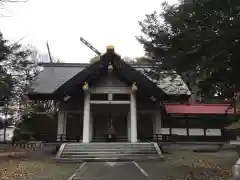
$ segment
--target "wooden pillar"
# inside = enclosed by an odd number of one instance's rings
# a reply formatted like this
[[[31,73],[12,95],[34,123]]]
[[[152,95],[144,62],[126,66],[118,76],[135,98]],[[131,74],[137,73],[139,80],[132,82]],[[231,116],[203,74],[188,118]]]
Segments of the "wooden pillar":
[[[137,117],[136,102],[136,96],[134,92],[132,92],[131,95],[131,102],[130,109],[131,125],[131,142],[137,142]]]
[[[187,137],[189,137],[189,119],[187,117],[186,121],[186,125]]]
[[[172,138],[172,118],[173,117],[169,116],[169,135],[170,141]]]
[[[127,129],[128,141],[131,142],[131,122],[130,111],[127,116]]]
[[[84,107],[83,122],[83,143],[89,143],[90,141],[90,93],[87,91],[86,90],[84,97]]]
[[[58,114],[58,124],[57,137],[57,141],[65,141],[66,139],[66,123],[67,125],[66,113],[61,111],[59,111]]]

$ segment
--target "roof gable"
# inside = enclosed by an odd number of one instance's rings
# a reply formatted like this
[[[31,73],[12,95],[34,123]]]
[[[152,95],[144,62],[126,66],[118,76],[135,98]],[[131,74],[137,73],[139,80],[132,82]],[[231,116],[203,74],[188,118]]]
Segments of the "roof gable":
[[[108,52],[101,56],[100,60],[90,65],[63,84],[62,86],[58,88],[55,92],[58,97],[65,95],[70,94],[74,92],[74,89],[76,89],[80,87],[86,82],[90,82],[94,79],[95,79],[101,75],[109,73],[108,72],[108,67],[110,63],[113,67],[113,72],[117,77],[125,82],[130,85],[134,82],[136,82],[137,86],[141,89],[143,90],[147,93],[154,95],[157,99],[164,99],[167,95],[160,89],[156,86],[156,84],[151,81],[147,78],[140,72],[136,70],[130,65],[124,62],[117,54],[113,53],[108,53]]]
[[[134,68],[144,74],[147,78],[155,83],[161,89],[167,94],[170,95],[191,95],[191,93],[186,84],[182,79],[181,76],[174,71],[165,71],[159,72],[158,76],[158,80],[157,78],[152,78],[149,76],[149,72],[150,72],[152,67],[147,66],[145,67],[139,66]]]
[[[128,85],[126,83],[122,81],[113,74],[108,74],[110,75],[100,77],[94,82],[93,87],[127,87]]]
[[[91,81],[91,79],[98,77],[101,73],[106,73],[109,61],[113,64],[117,76],[123,80],[130,85],[136,80],[138,86],[139,86],[150,93],[154,92],[153,94],[157,95],[162,98],[168,96],[189,96],[190,92],[188,88],[179,75],[175,76],[176,77],[173,81],[169,76],[169,72],[161,72],[162,76],[158,81],[156,81],[147,76],[146,72],[152,67],[146,66],[132,66],[121,60],[120,56],[115,54],[110,56],[106,54],[104,54],[99,61],[92,64],[84,64],[62,63],[54,64],[48,63],[42,64],[45,68],[39,75],[37,80],[32,84],[33,91],[29,95],[57,94],[59,97],[72,92],[75,87],[81,88],[85,81]]]

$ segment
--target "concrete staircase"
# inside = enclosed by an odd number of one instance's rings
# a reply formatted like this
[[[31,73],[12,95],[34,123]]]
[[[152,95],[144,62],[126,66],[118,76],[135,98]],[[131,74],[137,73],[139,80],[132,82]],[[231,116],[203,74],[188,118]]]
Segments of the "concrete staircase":
[[[62,144],[56,157],[57,161],[64,162],[72,162],[95,161],[123,161],[144,160],[159,160],[163,158],[161,151],[156,143],[91,143],[87,144],[81,143],[66,143]]]

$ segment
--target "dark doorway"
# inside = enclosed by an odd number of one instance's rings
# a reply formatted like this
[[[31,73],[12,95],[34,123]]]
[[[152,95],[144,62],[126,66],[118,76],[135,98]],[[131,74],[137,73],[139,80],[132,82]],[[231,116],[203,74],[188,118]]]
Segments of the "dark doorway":
[[[138,139],[143,142],[145,141],[149,142],[147,141],[152,141],[153,129],[152,114],[150,113],[143,113],[139,112],[137,117],[137,125]]]
[[[67,118],[66,135],[66,139],[69,141],[78,141],[82,140],[83,130],[83,113],[67,113]]]
[[[130,104],[91,104],[91,109],[93,120],[92,137],[92,141],[95,142],[104,142],[105,140],[106,133],[108,132],[110,124],[112,123],[112,125],[115,131],[116,135],[116,140],[117,142],[122,141],[127,141],[127,116],[130,108]]]

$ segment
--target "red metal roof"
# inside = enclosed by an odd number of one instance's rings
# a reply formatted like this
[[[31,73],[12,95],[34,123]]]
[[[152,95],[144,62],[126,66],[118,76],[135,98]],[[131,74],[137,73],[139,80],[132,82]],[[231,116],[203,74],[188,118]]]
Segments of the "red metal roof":
[[[224,114],[234,114],[234,110],[232,106],[229,104],[165,104],[165,108],[167,113],[170,114],[213,114],[217,115]]]

